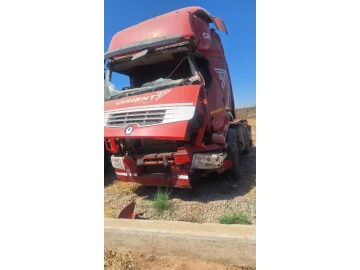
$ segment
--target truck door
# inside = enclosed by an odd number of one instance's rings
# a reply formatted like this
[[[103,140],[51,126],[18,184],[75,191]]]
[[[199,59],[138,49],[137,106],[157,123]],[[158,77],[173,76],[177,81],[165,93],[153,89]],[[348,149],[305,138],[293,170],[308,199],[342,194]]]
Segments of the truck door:
[[[210,112],[211,117],[213,118],[212,123],[214,130],[221,130],[224,124],[225,115],[227,110],[232,110],[231,84],[230,79],[229,73],[221,41],[218,35],[215,31],[210,31],[211,39],[211,46],[209,49],[202,52],[206,57],[209,61],[209,69],[212,79],[211,83],[207,90],[208,94],[208,104]]]

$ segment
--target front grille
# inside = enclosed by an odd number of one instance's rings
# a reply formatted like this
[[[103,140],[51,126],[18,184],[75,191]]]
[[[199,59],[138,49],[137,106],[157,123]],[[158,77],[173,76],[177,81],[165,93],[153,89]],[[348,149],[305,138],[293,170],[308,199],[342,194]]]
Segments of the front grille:
[[[109,115],[106,125],[111,127],[114,126],[123,128],[129,124],[136,124],[141,127],[143,126],[147,126],[162,123],[165,118],[166,110],[153,110],[149,111],[145,111],[127,112],[123,112],[113,113]]]
[[[125,128],[127,125],[134,124],[138,125],[139,127],[143,127],[162,124],[172,123],[176,122],[189,120],[193,118],[195,110],[195,106],[191,104],[186,104],[172,104],[172,106],[149,106],[121,109],[116,110],[112,111],[105,111],[104,116],[104,127],[114,127]]]

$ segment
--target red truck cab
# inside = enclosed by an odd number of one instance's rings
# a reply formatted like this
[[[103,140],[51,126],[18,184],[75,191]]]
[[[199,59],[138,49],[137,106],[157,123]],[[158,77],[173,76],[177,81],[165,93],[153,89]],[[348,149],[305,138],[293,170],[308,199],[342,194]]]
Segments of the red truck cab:
[[[246,126],[246,121],[235,122],[235,113],[233,91],[223,47],[220,38],[215,29],[210,28],[210,22],[219,31],[227,32],[224,22],[219,18],[213,16],[201,7],[188,7],[153,18],[121,31],[114,35],[104,56],[107,65],[105,77],[104,130],[105,148],[112,154],[111,161],[119,179],[126,182],[137,182],[145,185],[190,188],[192,180],[215,171],[219,173],[229,170],[234,177],[239,177],[239,156],[250,144]],[[127,76],[129,81],[127,85],[121,85],[114,78],[119,74]]]

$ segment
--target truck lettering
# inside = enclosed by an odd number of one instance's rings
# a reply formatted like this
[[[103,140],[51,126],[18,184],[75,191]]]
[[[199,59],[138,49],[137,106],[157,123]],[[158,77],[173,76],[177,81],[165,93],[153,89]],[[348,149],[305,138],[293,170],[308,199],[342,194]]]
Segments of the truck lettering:
[[[116,105],[118,105],[134,103],[148,101],[156,101],[158,100],[170,92],[172,91],[170,90],[166,90],[162,91],[156,92],[156,94],[152,94],[144,97],[140,97],[127,99],[121,100],[116,103]]]
[[[218,75],[221,82],[221,86],[223,90],[224,89],[226,84],[227,78],[227,72],[225,70],[217,68],[214,68],[214,69]]]
[[[210,34],[206,33],[203,33],[203,37],[206,39],[209,39],[210,41]]]
[[[214,171],[221,173],[229,172],[232,179],[237,180],[241,178],[240,156],[249,152],[252,145],[251,128],[246,120],[230,122],[228,118],[235,118],[234,111],[235,100],[222,42],[217,38],[213,40],[209,28],[209,22],[213,23],[217,29],[227,33],[224,21],[209,14],[205,9],[198,7],[189,7],[170,12],[165,16],[159,16],[138,24],[119,32],[111,40],[108,51],[103,58],[108,60],[108,70],[132,75],[137,80],[130,80],[129,95],[117,100],[109,100],[105,91],[104,133],[105,148],[114,154],[112,160],[118,179],[127,182],[135,182],[147,186],[166,186],[182,188],[191,188],[191,178],[197,178]],[[133,53],[132,60],[143,58],[139,61],[133,61],[131,65],[124,65],[119,70],[113,66],[111,57],[130,57]],[[205,69],[198,70],[201,76],[194,71],[193,59],[200,53],[206,62]],[[123,41],[133,34],[132,43],[125,49]],[[147,38],[150,28],[157,31],[150,43]],[[210,71],[213,78],[213,83],[202,84]],[[182,79],[182,84],[157,84],[168,80],[176,81]],[[149,86],[136,89],[142,82],[149,82]],[[144,51],[138,52],[139,47],[134,44],[142,44]],[[172,91],[176,91],[160,102],[158,101]],[[181,27],[175,27],[172,23],[175,19]],[[111,82],[110,76],[105,76],[105,82]],[[192,76],[184,70],[186,65]],[[191,61],[183,62],[189,56]],[[178,68],[182,62],[184,69]],[[172,89],[181,85],[177,90]],[[203,43],[200,47],[198,41]],[[135,217],[134,213],[130,216]]]

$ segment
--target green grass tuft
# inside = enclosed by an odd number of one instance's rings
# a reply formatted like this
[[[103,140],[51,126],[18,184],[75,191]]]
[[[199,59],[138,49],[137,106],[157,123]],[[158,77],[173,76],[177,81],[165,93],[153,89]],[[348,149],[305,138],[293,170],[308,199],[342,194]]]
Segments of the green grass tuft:
[[[222,215],[219,219],[219,223],[224,224],[251,224],[250,220],[249,222],[249,217],[246,213],[242,212],[238,212],[240,213],[236,213],[226,214]]]
[[[155,199],[153,203],[154,208],[159,212],[170,209],[171,205],[170,197],[170,193],[167,189],[163,190],[162,191],[159,187],[155,196]]]

